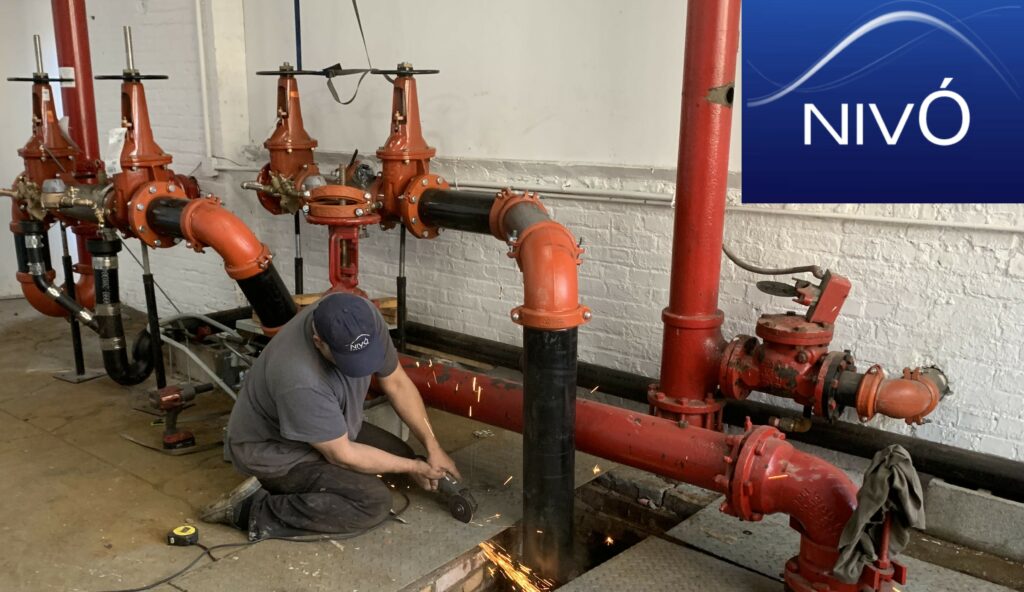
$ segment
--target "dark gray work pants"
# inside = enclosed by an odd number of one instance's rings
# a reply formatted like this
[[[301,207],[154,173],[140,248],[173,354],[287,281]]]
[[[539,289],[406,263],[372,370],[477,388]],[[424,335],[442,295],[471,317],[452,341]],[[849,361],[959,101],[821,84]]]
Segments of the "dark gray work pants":
[[[321,459],[297,465],[282,477],[259,479],[263,489],[255,494],[249,520],[249,538],[253,540],[270,537],[285,537],[327,534],[348,534],[361,532],[377,525],[385,519],[392,507],[391,490],[380,478],[343,468]],[[411,458],[415,455],[411,448],[398,437],[376,426],[364,423],[355,441],[400,456]]]

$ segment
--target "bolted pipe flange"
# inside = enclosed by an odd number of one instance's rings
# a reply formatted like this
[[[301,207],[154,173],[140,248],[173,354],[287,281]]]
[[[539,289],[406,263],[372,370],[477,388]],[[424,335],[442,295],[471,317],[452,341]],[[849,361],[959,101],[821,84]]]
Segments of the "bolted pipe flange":
[[[307,204],[309,210],[303,209],[306,214],[307,221],[313,224],[333,226],[361,226],[379,223],[380,215],[373,213],[372,203],[368,199],[364,191],[355,187],[331,184],[320,186],[310,190],[310,197]]]
[[[670,396],[660,390],[660,385],[656,383],[648,386],[648,400],[652,414],[658,417],[684,421],[689,425],[721,432],[722,426],[722,413],[723,405],[721,401],[711,397],[702,400],[698,399],[678,399]]]
[[[780,439],[778,430],[768,426],[759,426],[755,428],[749,427],[742,441],[735,445],[730,455],[735,460],[730,465],[728,476],[730,487],[726,495],[730,509],[729,513],[743,520],[759,522],[764,516],[755,510],[754,498],[758,493],[759,477],[765,473],[765,469],[770,463],[773,448]]]
[[[412,235],[418,238],[435,238],[440,233],[438,228],[429,226],[423,223],[419,210],[422,194],[429,189],[449,189],[450,185],[447,181],[437,175],[429,173],[412,178],[407,185],[404,194],[404,198],[398,201],[399,212],[403,222]]]
[[[812,407],[814,414],[831,422],[836,421],[844,408],[836,399],[840,374],[846,371],[854,371],[856,367],[852,356],[843,352],[830,352],[821,361],[816,381],[815,395]]]
[[[129,203],[133,205],[127,209],[129,228],[134,236],[152,248],[166,248],[174,245],[174,241],[172,236],[160,234],[153,230],[147,219],[150,204],[156,199],[177,199],[188,200],[185,192],[172,182],[162,181],[153,181],[141,185],[131,197]]]

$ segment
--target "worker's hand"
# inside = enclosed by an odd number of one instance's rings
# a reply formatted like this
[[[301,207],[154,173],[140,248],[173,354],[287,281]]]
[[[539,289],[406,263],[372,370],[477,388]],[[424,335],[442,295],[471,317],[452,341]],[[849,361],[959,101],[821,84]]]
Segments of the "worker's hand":
[[[415,482],[422,488],[427,491],[436,491],[438,487],[438,480],[443,479],[446,473],[442,470],[436,469],[427,462],[422,460],[417,460],[415,469],[409,473]]]
[[[454,462],[448,454],[438,446],[430,451],[427,460],[431,467],[440,470],[453,476],[458,480],[462,479],[461,475],[458,470]]]

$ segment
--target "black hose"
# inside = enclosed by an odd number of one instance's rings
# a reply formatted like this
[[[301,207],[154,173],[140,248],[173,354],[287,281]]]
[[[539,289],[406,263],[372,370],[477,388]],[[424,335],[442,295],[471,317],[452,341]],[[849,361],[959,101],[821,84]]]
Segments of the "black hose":
[[[96,295],[96,305],[95,316],[99,326],[98,331],[100,337],[103,361],[106,372],[117,383],[126,386],[136,385],[146,380],[154,369],[151,337],[147,331],[143,330],[136,339],[132,349],[132,361],[129,363],[119,297],[119,282],[117,260],[117,254],[122,247],[119,239],[107,240],[99,239],[88,241],[87,246],[94,259],[93,263]]]

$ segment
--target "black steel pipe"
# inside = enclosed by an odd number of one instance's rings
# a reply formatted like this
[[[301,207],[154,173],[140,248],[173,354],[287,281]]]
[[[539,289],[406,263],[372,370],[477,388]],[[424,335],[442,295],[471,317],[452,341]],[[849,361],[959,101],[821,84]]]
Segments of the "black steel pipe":
[[[544,577],[565,583],[573,574],[573,539],[575,420],[577,360],[577,328],[548,331],[524,327],[523,336],[525,363],[523,381],[523,554],[525,563]]]
[[[70,299],[77,301],[73,264],[68,244],[66,226],[61,225],[62,247],[62,263],[67,295]],[[85,366],[81,335],[81,328],[76,315],[71,315],[70,320],[70,327],[72,340],[73,356],[76,376],[81,377],[85,374]]]
[[[32,277],[37,288],[44,293],[72,316],[93,330],[98,330],[98,322],[92,312],[78,303],[75,299],[53,284],[49,277],[52,270],[50,263],[48,243],[45,226],[40,222],[32,220],[19,222],[22,235],[22,244],[24,248],[26,270]]]
[[[266,327],[280,327],[296,314],[296,305],[274,265],[270,263],[263,271],[254,276],[236,281],[262,323]],[[185,238],[181,225],[181,219],[184,208],[191,202],[187,200],[175,199],[156,199],[150,205],[147,215],[147,221],[155,231],[175,237]]]
[[[271,262],[263,272],[246,279],[236,281],[238,285],[262,323],[266,327],[280,327],[296,315],[296,307],[292,297],[273,264]]]
[[[87,246],[93,257],[93,262],[96,296],[96,309],[95,313],[101,344],[104,366],[107,373],[118,384],[129,386],[141,383],[148,378],[154,367],[153,361],[151,337],[148,331],[143,330],[136,339],[132,349],[132,361],[129,363],[119,297],[119,283],[117,254],[122,247],[119,239],[99,239],[87,241]]]
[[[407,345],[406,335],[407,317],[407,279],[405,273],[406,241],[407,228],[403,225],[400,230],[400,237],[398,275],[396,279],[397,315],[397,330],[398,350],[403,353],[406,353]]]
[[[143,282],[147,314],[147,318],[150,340],[150,355],[152,359],[157,389],[164,388],[167,384],[164,362],[160,326],[154,284],[155,284],[152,273],[143,273]],[[143,246],[143,250],[149,247]]]
[[[424,223],[429,226],[446,228],[466,232],[482,234],[490,234],[489,216],[495,199],[495,194],[469,191],[434,189],[424,190],[419,203],[419,213]]]
[[[184,238],[181,226],[181,219],[184,208],[189,204],[190,200],[164,198],[153,200],[148,209],[146,219],[151,228],[159,234],[169,235],[179,238]]]
[[[881,449],[894,444],[901,445],[910,452],[919,471],[962,487],[986,490],[1006,499],[1024,502],[1024,463],[997,456],[981,453],[845,422],[830,423],[814,417],[811,431],[787,434],[789,439],[870,459]],[[488,363],[513,368],[522,368],[523,350],[519,347],[409,321],[406,335],[410,343]],[[656,379],[579,361],[577,384],[586,389],[598,388],[602,392],[647,405],[648,386]],[[726,423],[741,427],[748,416],[757,424],[765,424],[773,417],[802,419],[801,412],[747,400],[743,401],[727,401],[724,416]]]

